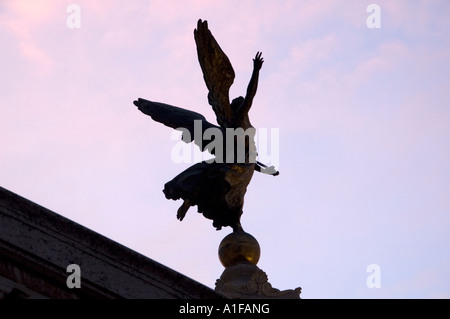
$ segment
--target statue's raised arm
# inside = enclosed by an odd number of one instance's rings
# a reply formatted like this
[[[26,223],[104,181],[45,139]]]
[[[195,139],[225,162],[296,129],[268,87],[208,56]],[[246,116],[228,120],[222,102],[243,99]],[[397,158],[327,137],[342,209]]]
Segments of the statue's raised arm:
[[[245,98],[243,102],[238,111],[239,116],[241,116],[249,111],[253,102],[253,98],[255,97],[257,91],[259,75],[259,72],[262,67],[264,61],[262,57],[262,52],[257,52],[255,57],[253,60],[253,70],[252,74],[247,90]]]

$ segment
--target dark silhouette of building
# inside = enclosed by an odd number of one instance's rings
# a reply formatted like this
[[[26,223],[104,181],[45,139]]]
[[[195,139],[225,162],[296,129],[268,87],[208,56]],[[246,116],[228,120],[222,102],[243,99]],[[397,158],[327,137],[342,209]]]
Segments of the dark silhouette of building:
[[[145,299],[149,298],[168,299],[199,299],[224,298],[219,293],[161,264],[99,234],[7,190],[0,187],[0,298],[44,298],[67,299],[94,298],[120,298]]]

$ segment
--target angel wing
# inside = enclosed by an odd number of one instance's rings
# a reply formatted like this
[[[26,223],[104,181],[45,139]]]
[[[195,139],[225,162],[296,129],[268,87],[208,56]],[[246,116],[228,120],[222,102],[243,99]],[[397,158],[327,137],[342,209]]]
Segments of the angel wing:
[[[197,47],[198,58],[204,77],[206,85],[209,91],[208,96],[208,103],[212,106],[217,118],[218,124],[224,128],[232,126],[231,121],[233,114],[230,104],[229,95],[229,90],[235,78],[235,74],[231,64],[228,58],[219,45],[208,28],[207,22],[200,19],[197,24],[197,29],[194,30],[194,36]]]
[[[186,130],[191,134],[183,134],[182,140],[187,143],[194,142],[203,152],[210,140],[203,140],[205,130],[209,128],[216,128],[220,130],[221,128],[207,121],[205,117],[199,113],[174,106],[158,102],[154,102],[140,98],[132,103],[137,106],[139,110],[148,115],[154,120],[174,129],[182,130]],[[195,121],[201,121],[201,127],[197,125],[197,131],[196,133]],[[208,149],[213,155],[214,153]]]

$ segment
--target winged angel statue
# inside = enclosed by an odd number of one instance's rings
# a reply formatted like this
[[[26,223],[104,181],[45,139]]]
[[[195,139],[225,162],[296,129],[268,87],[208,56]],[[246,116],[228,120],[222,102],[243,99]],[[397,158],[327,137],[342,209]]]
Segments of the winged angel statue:
[[[248,114],[257,90],[259,72],[263,64],[262,54],[258,51],[253,61],[253,71],[247,90],[245,98],[241,96],[229,101],[229,90],[235,78],[234,70],[227,56],[222,50],[208,28],[207,22],[200,19],[194,32],[194,36],[197,48],[198,58],[208,90],[208,101],[215,113],[219,126],[209,123],[203,115],[192,111],[162,103],[150,101],[140,98],[134,102],[140,111],[150,116],[154,120],[172,128],[183,131],[182,140],[187,143],[194,142],[202,151],[206,150],[215,155],[214,159],[200,162],[190,167],[165,184],[163,191],[167,199],[177,200],[182,198],[183,202],[177,212],[177,218],[182,221],[189,208],[196,205],[199,213],[203,214],[206,218],[213,220],[213,225],[218,230],[226,226],[232,227],[234,231],[242,230],[240,219],[243,212],[244,197],[249,183],[255,170],[272,175],[279,175],[274,166],[268,167],[256,161],[255,130],[250,122]],[[209,131],[217,134],[205,134]],[[245,150],[240,153],[240,147]],[[215,143],[210,143],[212,139]]]

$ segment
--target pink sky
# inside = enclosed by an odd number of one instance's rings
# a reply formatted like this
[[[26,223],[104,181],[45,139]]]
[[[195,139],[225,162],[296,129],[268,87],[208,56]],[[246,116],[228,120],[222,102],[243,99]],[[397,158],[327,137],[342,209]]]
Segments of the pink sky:
[[[140,97],[195,110],[214,122],[215,116],[206,99],[207,92],[197,59],[193,31],[199,18],[204,18],[237,72],[231,96],[244,95],[255,53],[262,50],[264,59],[258,91],[250,115],[254,127],[280,129],[279,177],[256,175],[249,186],[242,221],[244,228],[257,238],[263,251],[258,266],[266,271],[273,286],[280,289],[303,287],[302,298],[450,298],[450,260],[448,252],[450,221],[450,125],[449,85],[450,75],[450,30],[447,24],[450,8],[448,1],[378,1],[382,19],[381,29],[367,29],[367,4],[358,1],[272,1],[55,1],[18,1],[0,1],[1,52],[0,185],[213,288],[223,269],[217,257],[218,244],[231,230],[218,231],[192,208],[181,224],[175,216],[180,203],[166,200],[161,190],[164,184],[191,164],[174,164],[170,152],[176,141],[171,140],[171,130],[137,111],[131,101]],[[367,265],[380,265],[382,288],[370,289],[366,286]],[[74,3],[80,7],[81,28],[67,28],[67,6]]]

